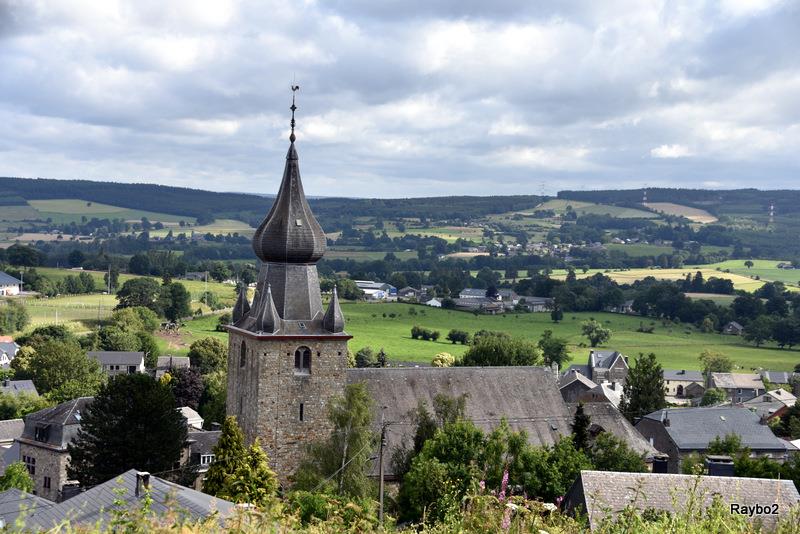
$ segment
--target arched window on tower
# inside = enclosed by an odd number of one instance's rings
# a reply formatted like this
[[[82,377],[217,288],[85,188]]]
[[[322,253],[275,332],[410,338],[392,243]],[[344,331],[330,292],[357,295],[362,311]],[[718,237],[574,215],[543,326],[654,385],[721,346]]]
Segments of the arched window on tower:
[[[295,374],[310,374],[311,362],[311,350],[307,347],[303,346],[296,349],[295,354]]]
[[[245,367],[246,363],[246,350],[247,352],[245,340],[243,340],[240,347],[240,367]]]

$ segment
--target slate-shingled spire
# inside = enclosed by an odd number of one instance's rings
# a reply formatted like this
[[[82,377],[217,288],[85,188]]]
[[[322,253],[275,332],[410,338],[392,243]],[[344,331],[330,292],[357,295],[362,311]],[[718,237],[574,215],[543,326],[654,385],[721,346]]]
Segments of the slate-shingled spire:
[[[247,295],[247,286],[243,283],[239,290],[237,300],[233,309],[232,316],[232,324],[236,324],[250,312],[250,304]]]
[[[256,322],[256,327],[257,331],[265,333],[274,333],[279,329],[281,320],[276,309],[272,296],[271,287],[268,286],[266,296],[263,307]]]
[[[335,286],[333,290],[333,295],[323,319],[323,326],[328,332],[335,333],[339,333],[344,332],[345,320],[339,304],[338,294]]]
[[[300,176],[298,157],[294,144],[294,112],[296,108],[294,101],[294,92],[300,87],[292,86],[293,94],[290,146],[287,153],[284,174],[278,194],[268,215],[258,228],[253,239],[253,247],[257,256],[264,262],[299,264],[314,264],[323,256],[326,246],[326,236],[312,213],[305,196]]]

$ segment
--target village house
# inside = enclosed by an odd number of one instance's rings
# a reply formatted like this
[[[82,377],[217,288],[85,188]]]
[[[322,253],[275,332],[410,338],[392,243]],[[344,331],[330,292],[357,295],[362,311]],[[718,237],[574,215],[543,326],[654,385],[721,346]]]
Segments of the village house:
[[[207,279],[208,273],[204,271],[205,272],[186,272],[182,278],[188,281],[206,281]]]
[[[380,300],[391,300],[397,297],[397,289],[393,286],[387,283],[372,281],[360,280],[356,280],[355,283],[359,290],[361,290],[364,294],[366,299],[375,301]]]
[[[762,379],[765,383],[769,383],[776,386],[782,386],[790,388],[795,380],[800,378],[800,373],[795,373],[783,371],[778,371],[762,370],[760,373]]]
[[[768,420],[783,416],[787,409],[795,405],[797,401],[797,397],[783,389],[779,388],[774,390],[768,391],[763,394],[744,402],[743,405],[759,414],[763,418]]]
[[[739,323],[735,321],[731,321],[724,326],[722,330],[722,334],[729,335],[743,335],[744,327]]]
[[[381,421],[391,422],[387,438],[388,452],[412,440],[414,429],[409,415],[422,401],[431,407],[438,393],[452,397],[467,396],[465,416],[487,431],[506,419],[514,430],[525,430],[532,445],[551,445],[571,433],[572,413],[559,392],[557,372],[545,367],[415,367],[349,368],[348,363],[348,335],[336,289],[326,307],[322,303],[316,264],[326,252],[326,238],[305,197],[300,177],[298,157],[292,132],[280,189],[268,214],[253,235],[253,250],[261,262],[255,295],[251,303],[245,290],[239,292],[229,327],[226,413],[236,417],[248,442],[259,438],[281,483],[285,484],[298,467],[309,442],[328,438],[333,427],[327,416],[331,400],[342,395],[349,384],[363,383],[374,402],[373,427],[380,431]],[[612,372],[620,372],[616,363]]]
[[[436,298],[431,299],[424,302],[424,305],[437,308],[441,308],[442,307],[442,303],[440,299]]]
[[[666,369],[662,371],[665,389],[665,395],[669,397],[674,397],[679,399],[701,397],[705,390],[703,385],[705,381],[703,374],[699,371],[685,370],[672,370]]]
[[[763,394],[766,390],[760,375],[753,373],[711,373],[709,379],[710,387],[725,390],[729,400],[734,403],[741,403]]]
[[[622,304],[615,306],[606,306],[605,311],[613,313],[628,314],[634,314],[633,305],[633,299],[627,299]]]
[[[190,367],[190,358],[187,356],[158,356],[155,373],[155,378],[159,379],[166,373],[175,371],[181,369],[185,369]]]
[[[456,309],[466,311],[476,311],[480,313],[484,313],[493,315],[503,313],[505,308],[502,302],[495,299],[485,297],[477,298],[470,297],[468,298],[459,298],[453,299],[454,305]]]
[[[512,289],[497,289],[498,298],[509,308],[516,306],[520,300],[520,296],[515,293]]]
[[[203,428],[204,420],[197,411],[188,406],[183,406],[176,409],[179,411],[186,422],[187,427],[190,429],[200,430]]]
[[[110,377],[122,374],[144,373],[145,369],[144,352],[136,351],[89,351],[87,354],[89,358],[97,360],[104,372]]]
[[[398,290],[397,295],[398,299],[402,300],[413,301],[420,301],[425,297],[426,293],[420,289],[418,289],[408,286]]]
[[[9,275],[4,272],[0,271],[0,296],[12,296],[19,295],[22,289],[22,281],[15,278]]]
[[[521,306],[530,312],[537,312],[537,313],[550,311],[553,306],[554,299],[546,297],[541,297],[521,296],[517,304]]]
[[[635,426],[644,437],[650,440],[656,449],[669,456],[668,473],[679,473],[682,459],[692,452],[702,453],[707,450],[709,443],[718,437],[723,438],[731,433],[740,437],[743,447],[749,447],[754,456],[766,456],[782,462],[788,453],[794,449],[789,443],[776,437],[758,414],[742,406],[727,406],[725,407],[706,407],[663,409],[644,416]]]
[[[607,403],[612,405],[617,409],[621,402],[623,394],[623,386],[616,382],[603,381],[591,389],[582,393],[578,397],[578,401],[586,403]]]
[[[0,493],[0,506],[6,524],[13,525],[18,518],[24,518],[25,530],[30,532],[45,531],[61,532],[68,521],[73,529],[89,529],[99,526],[103,529],[115,530],[112,526],[113,522],[119,520],[120,511],[125,510],[133,512],[140,511],[145,507],[157,517],[166,517],[168,513],[177,511],[189,520],[200,522],[210,517],[217,517],[221,520],[232,515],[236,509],[235,504],[168,481],[147,473],[132,469],[108,481],[90,488],[62,502],[56,503],[36,495],[25,494],[14,488]]]
[[[591,379],[594,383],[599,383],[603,381],[625,383],[629,369],[627,358],[618,351],[598,350],[591,349],[589,353],[588,361],[586,365],[574,364],[569,367],[568,371],[576,371]]]
[[[8,369],[12,360],[14,359],[19,351],[20,347],[11,336],[0,336],[0,368],[4,369]]]
[[[0,393],[14,395],[22,393],[33,396],[38,397],[38,392],[32,380],[27,379],[23,380],[15,380],[3,379],[0,383]]]
[[[197,475],[192,487],[201,492],[203,487],[203,482],[211,465],[215,459],[214,449],[218,442],[221,435],[221,430],[213,430],[207,431],[190,429],[187,435],[187,442],[182,457],[181,464],[191,466]]]
[[[33,481],[35,494],[51,501],[60,501],[62,497],[62,488],[69,483],[66,472],[69,456],[67,446],[77,435],[80,424],[81,415],[92,401],[92,397],[81,397],[24,416],[24,429],[21,437],[17,440],[19,444],[19,458],[26,466]]]
[[[578,402],[581,395],[595,388],[597,384],[575,369],[570,369],[562,376],[559,382],[559,389],[565,402],[571,403]]]
[[[465,288],[459,292],[458,299],[483,299],[487,298],[487,290],[479,288]]]
[[[598,529],[605,518],[609,515],[613,518],[629,506],[641,512],[647,511],[673,513],[686,510],[690,502],[695,502],[702,510],[710,507],[714,499],[720,498],[728,510],[730,503],[742,506],[768,506],[777,505],[775,514],[743,516],[749,520],[769,529],[775,526],[778,520],[787,517],[800,501],[800,495],[791,480],[782,480],[718,476],[702,476],[660,473],[639,473],[596,471],[584,470],[566,494],[563,506],[568,514],[587,516],[591,531]]]

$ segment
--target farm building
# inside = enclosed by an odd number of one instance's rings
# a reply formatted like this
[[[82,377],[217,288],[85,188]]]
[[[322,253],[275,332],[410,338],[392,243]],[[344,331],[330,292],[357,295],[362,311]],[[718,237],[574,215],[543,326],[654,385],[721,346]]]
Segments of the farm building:
[[[20,293],[23,282],[5,273],[0,271],[0,296],[14,296]]]

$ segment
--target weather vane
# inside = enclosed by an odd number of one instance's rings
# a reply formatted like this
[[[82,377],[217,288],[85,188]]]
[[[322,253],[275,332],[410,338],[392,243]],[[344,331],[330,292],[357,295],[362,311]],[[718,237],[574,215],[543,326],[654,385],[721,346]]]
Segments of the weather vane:
[[[295,111],[297,108],[295,104],[295,97],[296,91],[300,90],[300,85],[291,85],[292,95],[292,105],[290,108],[292,112],[291,123],[291,127],[290,140],[293,144],[296,138],[294,133],[295,123]]]

